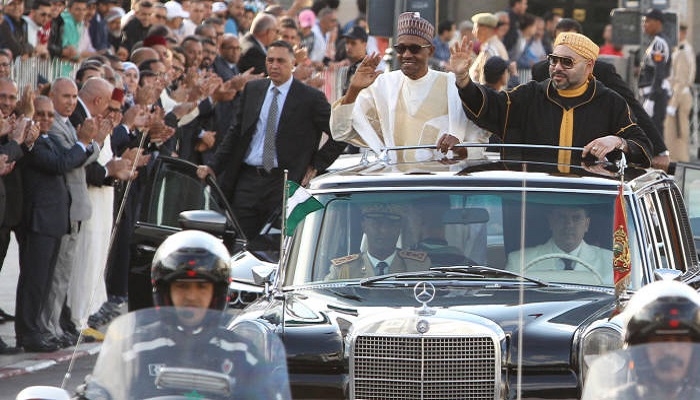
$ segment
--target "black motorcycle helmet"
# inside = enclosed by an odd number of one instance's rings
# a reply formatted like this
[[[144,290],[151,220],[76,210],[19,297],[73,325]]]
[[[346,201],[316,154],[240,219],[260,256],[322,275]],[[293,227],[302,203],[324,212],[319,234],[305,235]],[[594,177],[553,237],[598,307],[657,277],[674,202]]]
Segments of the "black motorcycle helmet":
[[[625,331],[625,344],[629,346],[638,344],[649,343],[650,339],[662,336],[680,336],[689,338],[692,342],[700,342],[700,295],[688,285],[675,281],[656,281],[640,289],[632,298],[624,311],[629,317]]]
[[[153,298],[156,306],[172,306],[170,294],[170,285],[173,281],[187,279],[208,281],[214,283],[214,295],[208,308],[223,311],[228,303],[228,289],[231,278],[231,269],[229,265],[230,255],[221,240],[212,235],[205,232],[193,230],[186,230],[174,234],[167,238],[158,248],[154,256],[152,263],[151,275],[153,288]]]

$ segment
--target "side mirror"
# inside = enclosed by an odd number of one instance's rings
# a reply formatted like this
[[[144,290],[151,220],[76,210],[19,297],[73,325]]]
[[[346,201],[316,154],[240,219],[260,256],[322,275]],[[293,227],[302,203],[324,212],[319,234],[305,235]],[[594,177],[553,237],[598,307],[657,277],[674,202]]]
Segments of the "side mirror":
[[[681,276],[683,272],[679,270],[666,268],[655,269],[654,273],[657,280],[674,280]]]
[[[270,288],[274,280],[277,269],[276,267],[265,265],[259,265],[252,267],[252,272],[255,285],[264,285],[264,293],[265,295],[269,294]]]
[[[178,221],[180,226],[184,229],[199,230],[207,232],[220,237],[226,233],[227,221],[225,216],[215,211],[207,210],[191,210],[187,211],[182,211],[179,215]]]

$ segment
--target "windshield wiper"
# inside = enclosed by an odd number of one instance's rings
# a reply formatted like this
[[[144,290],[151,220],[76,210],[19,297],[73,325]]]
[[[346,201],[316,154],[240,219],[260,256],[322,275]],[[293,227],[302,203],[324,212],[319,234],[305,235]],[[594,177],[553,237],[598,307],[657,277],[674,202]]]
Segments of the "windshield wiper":
[[[542,286],[547,286],[547,284],[541,281],[523,276],[514,272],[483,266],[442,266],[440,267],[432,267],[428,270],[424,271],[398,273],[383,275],[366,278],[360,281],[360,286],[368,286],[380,281],[394,279],[410,279],[433,278],[440,279],[451,276],[482,278],[499,278],[503,277],[514,278],[520,278],[526,281]]]
[[[514,272],[486,266],[439,266],[437,267],[431,267],[430,270],[449,272],[459,271],[472,274],[477,274],[484,277],[496,277],[494,278],[502,277],[521,278],[524,280],[544,286],[548,286],[545,282],[524,276]]]

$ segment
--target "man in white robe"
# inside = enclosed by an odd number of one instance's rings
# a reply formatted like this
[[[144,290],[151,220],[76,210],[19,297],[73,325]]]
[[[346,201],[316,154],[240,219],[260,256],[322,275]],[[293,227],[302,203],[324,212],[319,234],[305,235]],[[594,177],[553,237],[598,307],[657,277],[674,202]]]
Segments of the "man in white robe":
[[[351,81],[346,95],[333,104],[331,112],[331,132],[334,139],[365,147],[369,147],[377,153],[387,147],[410,145],[436,145],[443,153],[453,149],[454,145],[464,141],[469,142],[487,143],[489,138],[481,134],[481,130],[464,116],[457,92],[454,75],[428,69],[428,62],[434,51],[431,41],[434,34],[434,27],[416,13],[408,12],[400,15],[398,20],[396,52],[401,66],[400,70],[382,74],[375,70],[381,58],[376,54],[369,55],[361,63]],[[433,157],[429,149],[402,155],[407,160],[418,160]],[[482,149],[471,148],[468,153],[470,158],[479,158],[482,154]],[[466,153],[463,148],[454,150],[463,157]]]

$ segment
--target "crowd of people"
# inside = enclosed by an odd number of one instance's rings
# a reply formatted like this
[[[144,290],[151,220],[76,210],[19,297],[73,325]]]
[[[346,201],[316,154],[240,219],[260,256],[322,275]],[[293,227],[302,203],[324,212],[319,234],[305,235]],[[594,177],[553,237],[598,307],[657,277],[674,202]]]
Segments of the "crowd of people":
[[[631,91],[596,81],[599,47],[582,34],[577,21],[552,17],[535,18],[526,13],[527,0],[512,1],[508,11],[494,13],[482,12],[459,24],[461,38],[455,42],[456,24],[446,20],[436,26],[411,11],[398,16],[394,49],[400,69],[388,73],[382,55],[389,40],[371,36],[364,13],[366,2],[358,1],[360,15],[341,27],[338,21],[338,0],[295,0],[289,8],[262,2],[190,0],[160,2],[135,0],[125,8],[116,0],[33,0],[26,11],[24,0],[10,0],[4,6],[0,30],[0,258],[4,261],[12,231],[18,241],[20,270],[14,315],[0,311],[3,321],[14,320],[18,349],[0,342],[0,354],[23,350],[45,352],[76,344],[79,334],[99,340],[98,328],[117,316],[129,293],[130,240],[150,166],[158,155],[175,156],[199,165],[198,176],[214,175],[221,185],[247,238],[255,237],[271,215],[281,207],[283,171],[289,170],[289,178],[303,185],[330,166],[339,155],[357,145],[379,150],[387,146],[426,144],[459,157],[481,158],[479,148],[454,147],[460,143],[514,142],[584,147],[584,154],[603,160],[613,150],[625,152],[631,161],[664,168],[669,163],[661,126],[652,122]],[[32,85],[20,86],[12,73],[24,60],[61,60],[74,68],[59,77],[38,75]],[[512,90],[514,65],[544,69],[544,76]],[[651,75],[654,95],[662,72],[653,50],[642,74]],[[579,158],[561,150],[552,160],[566,164]],[[674,102],[675,117],[688,111]],[[419,160],[425,155],[417,150],[412,157]]]

